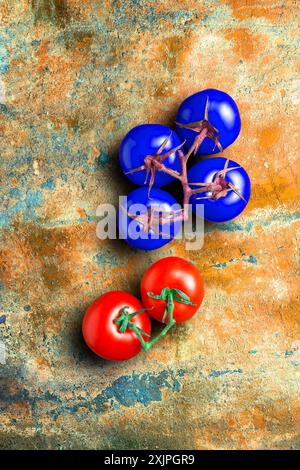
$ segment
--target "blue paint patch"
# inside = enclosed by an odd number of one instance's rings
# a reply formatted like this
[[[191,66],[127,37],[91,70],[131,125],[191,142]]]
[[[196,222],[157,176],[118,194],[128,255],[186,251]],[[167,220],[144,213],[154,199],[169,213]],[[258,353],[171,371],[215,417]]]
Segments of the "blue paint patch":
[[[12,215],[18,213],[20,213],[24,208],[24,203],[21,201],[19,201],[11,207],[9,211],[9,214]]]
[[[162,400],[162,389],[166,388],[167,389],[176,392],[180,391],[181,385],[173,372],[167,371],[163,371],[157,375],[150,373],[139,375],[135,373],[130,376],[123,376],[114,381],[111,386],[108,387],[94,399],[98,411],[104,411],[108,408],[113,409],[117,406],[124,405],[122,406],[131,407],[139,403],[146,406],[153,402]],[[181,370],[180,376],[183,377],[183,371]]]
[[[221,263],[219,263],[211,265],[211,267],[221,268],[225,268],[227,265],[227,263],[225,262]]]
[[[248,263],[257,264],[257,258],[255,256],[251,255],[247,258],[244,258],[243,261]]]
[[[9,53],[5,45],[0,43],[0,73],[5,73],[8,71],[9,67]]]
[[[23,307],[24,311],[28,311],[26,312],[31,311],[31,306],[30,305],[26,305]]]
[[[213,267],[220,268],[224,269],[229,263],[233,263],[237,261],[238,261],[238,259],[232,258],[227,262],[223,262],[217,263],[213,265],[210,266]]]
[[[51,136],[52,145],[52,149],[58,152],[59,153],[66,154],[70,154],[70,150],[68,145],[67,142],[66,130],[64,130],[60,133],[56,133]]]
[[[17,188],[14,188],[10,189],[10,190],[9,194],[11,198],[15,198],[20,199],[21,197],[21,191]]]
[[[288,357],[293,355],[295,351],[296,350],[286,350],[284,354],[285,357]]]
[[[0,317],[0,324],[4,324],[6,321],[6,317],[7,316],[3,315],[1,316]]]
[[[34,47],[40,46],[41,42],[41,40],[40,40],[35,39],[31,41],[31,45]]]
[[[231,369],[227,369],[223,370],[214,370],[207,376],[210,378],[214,378],[227,374],[241,373],[243,372],[242,369],[237,369],[229,370]]]
[[[0,227],[2,228],[10,226],[11,220],[16,214],[22,213],[24,220],[31,220],[36,218],[35,209],[36,208],[42,205],[43,199],[43,195],[41,191],[28,190],[25,195],[25,197],[23,196],[21,191],[17,188],[13,188],[9,190],[10,200],[17,200],[10,208],[9,205],[9,200],[7,199],[6,207],[0,214]]]
[[[38,191],[28,190],[26,194],[25,201],[25,203],[28,209],[35,208],[41,206],[41,205],[43,201],[43,195],[41,191],[37,190]]]
[[[48,178],[41,186],[42,189],[54,190],[55,188],[55,182],[54,178]]]
[[[10,225],[10,218],[6,211],[2,211],[0,214],[0,227],[2,228],[6,227]]]
[[[67,182],[68,178],[68,177],[65,173],[61,173],[61,175],[60,175],[62,180],[66,182]]]

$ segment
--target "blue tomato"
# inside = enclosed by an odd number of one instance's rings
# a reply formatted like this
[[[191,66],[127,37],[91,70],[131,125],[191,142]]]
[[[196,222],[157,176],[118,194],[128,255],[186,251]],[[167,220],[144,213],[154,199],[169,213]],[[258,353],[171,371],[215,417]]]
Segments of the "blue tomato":
[[[176,131],[181,139],[186,141],[186,148],[191,147],[197,134],[197,130],[203,126],[203,120],[207,120],[213,127],[216,132],[214,132],[216,138],[222,146],[216,145],[216,141],[210,138],[206,137],[200,146],[197,151],[197,155],[209,155],[217,153],[231,145],[237,138],[240,132],[241,126],[241,121],[239,111],[235,102],[227,93],[214,89],[207,89],[190,96],[183,101],[179,108],[176,119],[177,124]],[[185,127],[181,127],[178,123],[183,125]]]
[[[143,124],[135,127],[128,132],[122,141],[119,152],[119,159],[122,170],[129,180],[140,186],[144,185],[146,180],[146,169],[141,167],[145,166],[145,157],[152,156],[156,158],[163,158],[163,164],[173,170],[180,171],[181,167],[178,155],[178,151],[173,152],[164,158],[164,155],[168,154],[170,150],[175,149],[180,146],[181,142],[176,133],[166,126],[158,124]],[[173,176],[161,171],[156,171],[154,182],[154,186],[159,187],[168,184],[173,180]],[[147,179],[149,183],[151,176],[150,170]]]
[[[181,207],[177,202],[174,197],[167,192],[157,188],[152,188],[149,198],[147,187],[140,187],[130,192],[127,197],[127,201],[123,199],[120,204],[118,225],[120,238],[123,238],[132,247],[145,250],[151,250],[159,248],[171,241],[180,232],[181,220],[174,221],[175,214],[171,211],[181,211]],[[167,223],[163,223],[159,217],[159,212],[163,220]]]
[[[190,202],[195,213],[197,204],[204,204],[204,218],[211,222],[225,222],[238,216],[245,208],[249,200],[251,191],[250,179],[246,171],[235,162],[222,157],[213,157],[201,161],[192,166],[188,172],[188,178],[191,189],[203,191],[191,196]],[[202,185],[204,182],[207,186]],[[205,191],[206,187],[209,190]]]

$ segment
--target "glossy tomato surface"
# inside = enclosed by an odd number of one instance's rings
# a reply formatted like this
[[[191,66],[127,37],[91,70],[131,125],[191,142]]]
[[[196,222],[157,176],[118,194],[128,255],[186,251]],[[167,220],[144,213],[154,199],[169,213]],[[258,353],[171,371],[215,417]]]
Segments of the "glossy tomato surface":
[[[175,132],[166,126],[159,124],[142,124],[131,129],[124,138],[121,144],[119,152],[119,158],[121,167],[126,177],[134,183],[140,186],[144,185],[147,171],[143,170],[128,174],[126,173],[143,165],[146,156],[155,154],[166,139],[170,136],[170,139],[161,153],[161,155],[178,146],[181,142],[179,138]],[[174,170],[180,171],[180,164],[177,151],[166,158],[163,162],[166,166]],[[170,183],[173,179],[173,177],[165,173],[158,171],[155,176],[154,186],[159,187]]]
[[[192,95],[185,99],[180,106],[176,118],[176,122],[186,124],[204,119],[205,113],[206,101],[208,97],[208,120],[219,132],[219,140],[224,150],[237,139],[240,132],[241,126],[241,121],[238,108],[234,100],[226,93],[222,91],[214,89],[207,89]],[[220,151],[211,139],[205,138],[198,150],[198,155],[209,155],[217,153]],[[193,143],[194,139],[197,134],[191,130],[183,128],[177,125],[176,131],[182,141],[186,140],[186,147],[190,147]]]
[[[166,287],[180,290],[187,294],[192,302],[197,305],[192,306],[174,301],[174,309],[173,316],[176,322],[183,322],[190,318],[196,313],[202,302],[204,295],[204,287],[202,277],[197,267],[190,262],[180,257],[167,257],[159,260],[146,270],[141,281],[141,293],[143,305],[149,309],[147,313],[157,320],[161,322],[165,311],[166,302],[159,299],[154,299],[148,296],[148,292],[158,295],[161,293],[162,289]],[[168,317],[165,320],[167,323]]]
[[[212,194],[208,192],[194,195],[189,200],[195,213],[197,204],[204,204],[204,218],[211,222],[226,222],[238,216],[245,208],[249,200],[251,192],[251,186],[249,177],[244,168],[240,167],[226,173],[225,180],[237,187],[244,200],[234,192],[230,191],[227,195],[217,200],[210,199],[201,199]],[[221,157],[209,158],[197,163],[190,168],[188,172],[188,179],[192,189],[196,189],[197,185],[193,187],[193,182],[211,183],[215,177],[216,173],[224,168],[227,159]],[[239,164],[230,160],[227,168],[239,167]]]
[[[151,210],[156,214],[160,211],[165,213],[164,216],[174,210],[182,208],[173,197],[166,191],[156,188],[151,188],[150,197],[148,195],[148,187],[141,187],[130,192],[127,197],[127,207],[125,207],[125,201],[121,202],[119,213],[119,234],[129,245],[135,248],[146,250],[150,250],[157,249],[165,245],[173,239],[179,232],[181,225],[180,221],[173,222],[173,217],[169,216],[168,222],[164,224],[156,223],[154,227],[148,233],[142,229],[146,226],[137,219],[132,218],[132,215],[140,214],[145,214]]]
[[[89,306],[83,319],[82,330],[85,341],[91,350],[98,355],[105,359],[113,361],[118,361],[130,359],[139,353],[142,349],[140,341],[134,332],[128,329],[123,333],[119,332],[118,325],[113,322],[119,315],[122,308],[128,306],[127,312],[132,313],[143,308],[141,302],[128,292],[120,291],[110,291],[97,299]],[[148,334],[151,335],[151,322],[147,312],[141,312],[132,318],[132,322]],[[145,334],[143,337],[146,342],[149,338]]]

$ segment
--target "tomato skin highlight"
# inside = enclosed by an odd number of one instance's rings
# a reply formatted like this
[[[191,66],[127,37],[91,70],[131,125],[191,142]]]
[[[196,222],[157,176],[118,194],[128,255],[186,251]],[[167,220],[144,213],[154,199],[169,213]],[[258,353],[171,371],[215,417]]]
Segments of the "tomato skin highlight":
[[[143,305],[148,309],[149,315],[159,321],[162,321],[166,305],[164,301],[158,299],[154,299],[148,296],[148,292],[159,295],[164,287],[167,287],[181,290],[189,296],[191,301],[197,305],[188,305],[175,301],[173,316],[177,323],[184,322],[193,316],[201,305],[204,295],[204,288],[202,276],[196,266],[184,259],[179,257],[167,257],[161,259],[156,262],[145,271],[141,283],[141,293]],[[164,321],[167,324],[168,315]]]
[[[163,154],[172,149],[180,145],[181,141],[175,132],[166,126],[159,124],[141,124],[131,129],[124,138],[120,146],[119,155],[119,159],[122,170],[127,178],[137,185],[143,186],[146,178],[146,171],[144,170],[132,173],[128,172],[144,164],[144,158],[148,155],[153,155],[159,148],[165,139],[171,136],[162,153]],[[169,168],[180,172],[181,167],[177,150],[164,160],[164,164]],[[160,187],[170,183],[175,179],[172,176],[163,172],[157,172],[154,182],[154,187]]]
[[[219,132],[219,140],[224,150],[236,140],[240,132],[241,126],[241,121],[239,111],[237,105],[230,95],[222,91],[215,89],[207,89],[196,93],[186,98],[181,104],[177,112],[176,122],[184,124],[194,121],[198,121],[204,119],[205,108],[207,98],[209,99],[208,112],[208,120]],[[210,138],[206,138],[200,146],[197,152],[198,155],[212,155],[221,151]],[[190,148],[197,134],[191,130],[177,126],[176,131],[182,141],[186,140],[186,147]]]
[[[141,343],[135,333],[128,328],[123,334],[118,330],[118,325],[113,322],[119,316],[121,309],[128,305],[127,313],[132,313],[143,308],[141,302],[135,297],[129,293],[124,291],[110,291],[96,299],[88,308],[84,316],[82,326],[83,336],[87,345],[94,353],[103,358],[112,361],[118,361],[127,360],[137,355],[142,349]],[[142,312],[133,317],[131,321],[148,334],[151,335],[151,322],[147,312]],[[145,341],[149,340],[148,336],[142,335]]]
[[[231,192],[217,200],[210,199],[201,199],[211,194],[208,192],[193,195],[190,200],[193,212],[196,212],[198,203],[204,205],[204,219],[210,222],[217,223],[222,223],[233,219],[243,212],[246,207],[251,195],[251,184],[250,179],[245,169],[240,167],[227,173],[224,179],[238,187],[241,194],[244,200],[237,195]],[[191,188],[197,188],[197,186],[193,186],[193,182],[211,183],[216,173],[224,168],[226,158],[222,157],[215,157],[205,159],[190,167],[188,171],[188,177]],[[232,160],[229,160],[228,168],[240,166],[239,164]]]

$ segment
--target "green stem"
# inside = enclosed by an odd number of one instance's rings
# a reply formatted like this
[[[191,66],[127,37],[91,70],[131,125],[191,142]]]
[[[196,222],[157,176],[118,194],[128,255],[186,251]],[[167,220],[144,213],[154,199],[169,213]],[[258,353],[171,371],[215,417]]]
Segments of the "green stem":
[[[150,292],[147,293],[149,297],[162,300],[166,302],[166,307],[162,319],[163,323],[168,316],[168,322],[159,334],[154,338],[149,341],[144,340],[143,336],[150,336],[140,328],[133,322],[131,321],[134,316],[148,309],[144,308],[130,314],[127,312],[128,306],[123,307],[118,318],[113,321],[118,325],[120,333],[124,333],[128,329],[132,330],[140,340],[143,350],[147,351],[157,342],[176,324],[176,320],[173,317],[174,307],[174,301],[188,305],[195,305],[186,294],[178,289],[167,288],[163,288],[159,295],[155,295]]]
[[[129,329],[131,329],[137,336],[141,343],[143,350],[147,350],[146,345],[149,343],[145,341],[141,333],[141,330],[133,323],[129,323],[128,325]]]
[[[168,322],[161,332],[154,338],[148,342],[145,343],[144,349],[147,350],[149,349],[164,336],[166,335],[166,334],[176,323],[175,319],[173,318],[174,304],[174,293],[169,289],[166,293],[166,306],[162,321],[163,320],[164,321],[168,315]]]
[[[142,346],[145,351],[149,350],[150,348],[164,336],[165,336],[172,326],[176,324],[176,322],[173,318],[173,320],[168,322],[168,323],[164,328],[156,337],[151,340],[147,342],[143,342],[146,344],[142,345]]]

